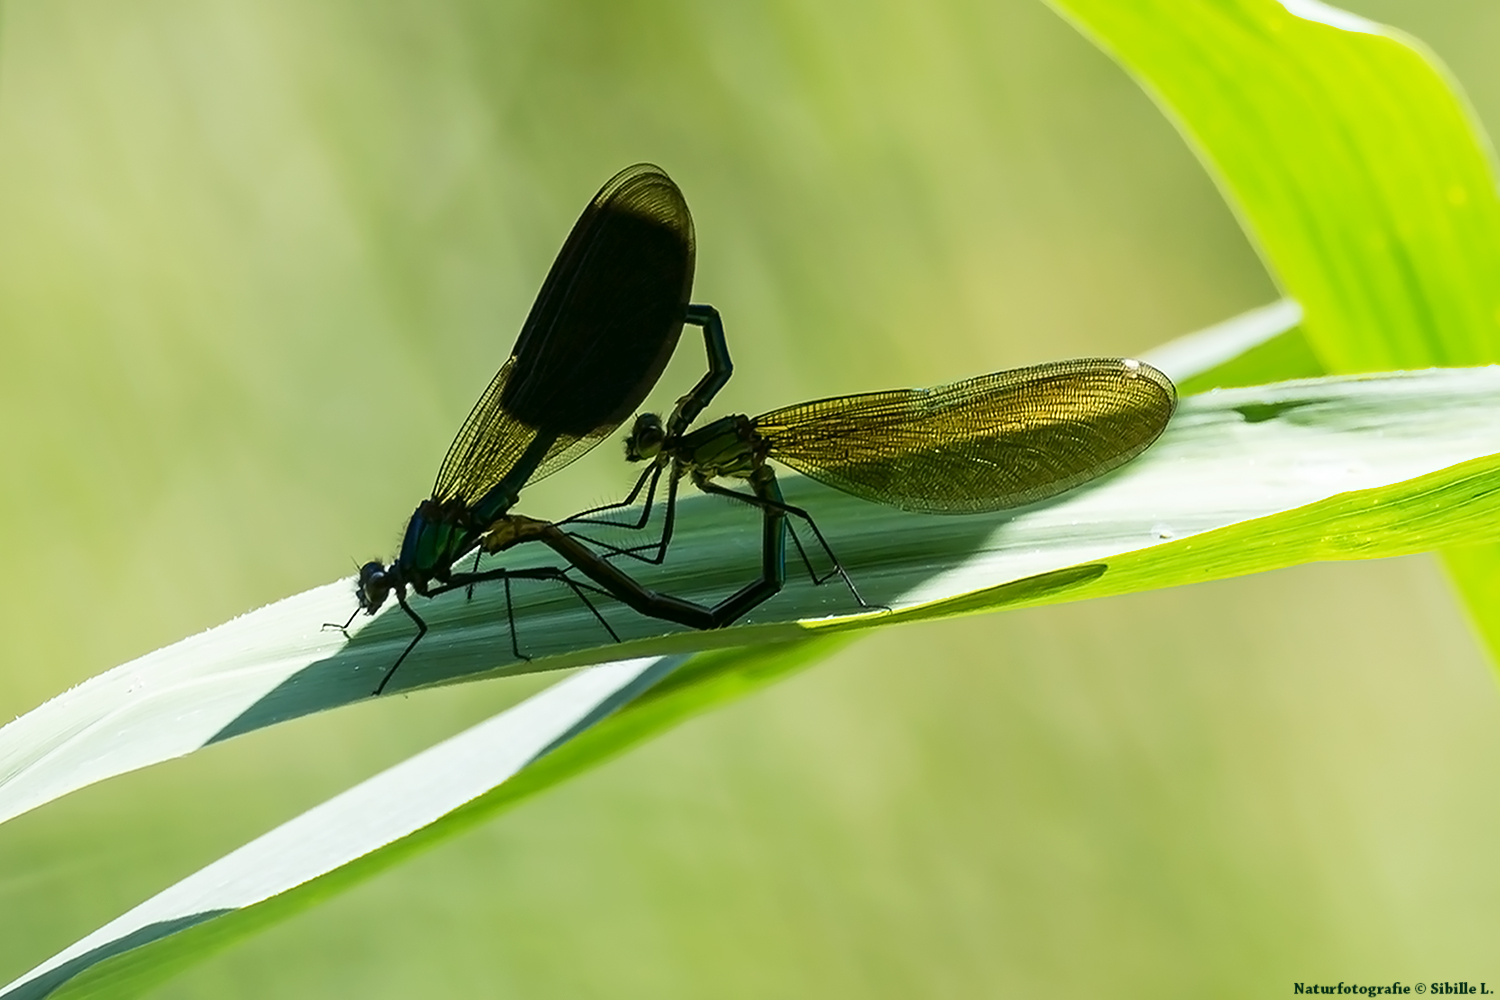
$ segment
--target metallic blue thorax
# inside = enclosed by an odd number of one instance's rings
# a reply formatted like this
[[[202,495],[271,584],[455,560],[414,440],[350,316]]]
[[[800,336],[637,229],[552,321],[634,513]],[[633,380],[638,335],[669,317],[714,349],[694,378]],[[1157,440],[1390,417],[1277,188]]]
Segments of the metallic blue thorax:
[[[427,582],[433,579],[446,580],[453,563],[476,546],[481,530],[475,528],[468,508],[462,501],[451,500],[441,504],[427,499],[415,510],[408,523],[396,565],[400,578],[421,593],[425,592]]]

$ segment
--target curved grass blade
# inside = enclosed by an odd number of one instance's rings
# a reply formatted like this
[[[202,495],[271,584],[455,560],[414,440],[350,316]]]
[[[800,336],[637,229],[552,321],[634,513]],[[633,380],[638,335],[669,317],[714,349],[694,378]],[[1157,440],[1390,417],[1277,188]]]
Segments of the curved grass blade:
[[[1187,398],[1161,440],[1135,463],[1074,494],[1018,510],[964,518],[903,513],[792,478],[787,495],[816,510],[830,541],[869,599],[901,613],[860,613],[845,591],[798,580],[740,624],[713,632],[688,631],[603,606],[625,641],[616,646],[562,587],[516,588],[516,628],[535,659],[517,662],[509,652],[503,588],[480,588],[471,602],[456,593],[426,604],[434,631],[402,673],[409,688],[621,659],[798,639],[814,628],[875,626],[890,621],[947,614],[943,603],[1018,580],[1086,564],[1118,564],[1122,556],[1323,501],[1347,492],[1390,486],[1500,452],[1500,369],[1485,368],[1313,380],[1213,392]],[[320,625],[347,615],[355,600],[350,583],[341,581],[283,601],[93,678],[0,729],[0,821],[85,785],[278,722],[363,700],[376,676],[410,640],[405,616],[381,614],[348,639]],[[758,560],[753,511],[738,511],[709,496],[683,500],[677,556],[642,579],[704,601],[734,586]],[[1237,543],[1194,544],[1189,561],[1207,579],[1267,569],[1264,558]],[[1485,499],[1471,496],[1440,514],[1440,523],[1456,526],[1448,542],[1478,542],[1492,537],[1490,523],[1469,516]],[[1378,520],[1383,500],[1368,512],[1389,550],[1408,535],[1404,526]],[[1327,554],[1302,552],[1281,565]],[[1135,590],[1154,586],[1149,576],[1134,580]]]
[[[425,848],[705,707],[767,682],[820,654],[819,644],[803,642],[788,648],[761,647],[698,657],[682,665],[653,660],[598,668],[556,686],[506,714],[411,760],[298,818],[185,880],[34,970],[1,996],[58,996],[133,995],[191,961],[374,875],[388,865]],[[1039,522],[1010,535],[1001,527],[970,563],[926,584],[940,599],[923,604],[914,592],[889,622],[1063,601],[1239,575],[1317,559],[1381,557],[1463,542],[1489,542],[1500,536],[1500,454],[1487,454],[1407,480],[1350,492],[1326,492],[1327,486],[1367,477],[1384,433],[1401,430],[1377,419],[1382,405],[1353,391],[1369,385],[1414,402],[1423,383],[1466,377],[1474,400],[1498,387],[1499,370],[1436,372],[1380,379],[1330,380],[1210,394],[1220,408],[1200,404],[1191,423],[1221,427],[1210,417],[1227,405],[1247,429],[1280,422],[1291,437],[1330,423],[1382,433],[1337,455],[1306,448],[1259,480],[1261,496],[1240,496],[1249,479],[1214,494],[1244,510],[1258,502],[1273,507],[1317,478],[1324,498],[1278,513],[1238,520],[1173,541],[1012,578],[1019,568],[1047,563],[1006,543],[1026,538],[1053,551],[1053,561],[1086,557],[1105,540],[1099,497],[1113,488],[1124,492],[1104,506],[1128,525],[1140,523],[1135,505],[1147,497],[1111,483],[1064,520],[1054,511],[1033,511]],[[552,731],[578,737],[562,745],[531,728],[520,752],[503,722],[557,701],[572,706],[552,721]],[[1470,425],[1469,443],[1499,447],[1500,414]],[[845,616],[818,623],[842,631],[870,625]],[[1470,410],[1453,392],[1448,418]],[[1391,435],[1420,443],[1424,434],[1409,428]],[[593,701],[569,701],[581,687],[593,692]],[[1400,446],[1406,464],[1420,466],[1417,455]],[[1283,474],[1300,463],[1303,483]],[[1038,532],[1044,522],[1058,526],[1054,535]],[[1006,582],[973,589],[985,577]],[[1168,536],[1175,530],[1165,521],[1155,530]],[[1067,521],[1085,537],[1071,540]]]
[[[350,609],[348,581],[340,581],[279,602],[103,674],[0,729],[0,822],[95,781],[185,754],[230,735],[347,702],[349,696],[323,687],[302,671],[337,654],[346,642],[342,636],[319,628],[317,623],[340,620]],[[1161,348],[1163,360],[1178,377],[1188,377],[1240,350],[1274,337],[1291,312],[1280,302],[1172,342]],[[369,624],[363,618],[355,623],[354,632]]]
[[[149,900],[0,990],[0,996],[43,998],[96,965],[188,929],[252,907],[406,837],[486,793],[530,764],[598,723],[678,667],[681,658],[652,658],[609,663],[583,672],[333,798],[223,858]],[[109,989],[113,996],[149,985],[129,973]]]

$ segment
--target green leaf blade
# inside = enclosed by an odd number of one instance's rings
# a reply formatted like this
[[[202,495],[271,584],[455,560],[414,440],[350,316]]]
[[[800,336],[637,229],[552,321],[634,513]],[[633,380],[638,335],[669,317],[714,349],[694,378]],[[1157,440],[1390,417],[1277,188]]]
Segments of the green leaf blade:
[[[716,642],[754,643],[772,633],[804,640],[698,657],[602,718],[591,707],[564,718],[508,758],[491,748],[454,764],[437,748],[373,780],[329,802],[216,863],[62,954],[16,984],[16,996],[58,969],[80,977],[70,990],[123,989],[308,905],[538,789],[548,786],[719,700],[735,697],[804,663],[820,646],[805,640],[906,621],[1115,594],[1239,575],[1307,561],[1396,555],[1437,546],[1489,544],[1500,529],[1500,367],[1314,380],[1216,391],[1185,399],[1167,435],[1141,459],[1093,487],[993,519],[909,515],[825,491],[815,509],[852,573],[893,608],[893,613],[851,614],[822,588],[794,585],[752,623],[712,633],[674,632],[642,619],[640,637],[621,647],[592,643],[574,623],[569,657],[610,659],[623,649],[705,648]],[[298,600],[330,601],[339,589],[321,588],[154,655],[163,683],[138,662],[38,709],[77,755],[59,770],[59,754],[41,754],[0,785],[0,804],[15,812],[14,787],[62,795],[103,766],[86,755],[119,746],[121,698],[144,726],[153,700],[131,695],[157,689],[159,711],[177,712],[183,693],[245,696],[248,676],[263,690],[278,671],[294,676],[309,668],[308,636],[334,642],[312,625]],[[452,617],[433,617],[441,651],[413,681],[452,683],[507,669],[537,669],[545,665],[508,663],[494,643],[491,599],[457,603]],[[683,518],[679,542],[697,562],[722,564],[724,549],[717,518]],[[321,667],[338,674],[348,701],[367,695],[371,659],[341,661],[359,635]],[[45,728],[29,716],[0,731],[0,753],[17,760]],[[232,638],[223,663],[207,662],[195,677],[182,654],[211,652],[215,632]],[[535,706],[622,664],[570,678],[526,703]],[[554,622],[555,608],[524,607],[520,624]],[[328,689],[293,685],[287,691],[323,691],[294,710],[316,711]],[[240,641],[274,625],[285,634],[261,636],[258,652]],[[694,595],[705,579],[686,574],[679,585]],[[436,802],[428,792],[456,784],[462,791]],[[387,658],[395,645],[384,639],[366,646]],[[160,750],[155,734],[142,729],[142,745]],[[269,712],[260,721],[271,725],[285,713]]]
[[[1198,152],[1285,291],[1305,308],[1307,333],[1330,372],[1484,364],[1500,358],[1500,207],[1488,145],[1453,81],[1418,43],[1390,29],[1335,12],[1315,22],[1269,0],[1240,0],[1222,5],[1170,0],[1118,5],[1103,0],[1055,0],[1054,5],[1139,79]]]

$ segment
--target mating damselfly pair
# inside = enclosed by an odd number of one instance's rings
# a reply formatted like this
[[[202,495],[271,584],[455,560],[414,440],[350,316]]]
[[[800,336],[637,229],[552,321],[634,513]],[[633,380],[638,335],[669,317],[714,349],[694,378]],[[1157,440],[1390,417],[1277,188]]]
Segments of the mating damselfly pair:
[[[771,460],[859,498],[911,511],[941,514],[981,514],[1046,500],[1097,478],[1138,456],[1161,435],[1176,406],[1176,392],[1168,377],[1145,363],[1123,358],[1077,359],[994,373],[927,389],[902,389],[827,398],[775,409],[757,416],[734,415],[696,425],[699,417],[732,376],[732,365],[720,316],[712,306],[691,303],[696,248],[692,219],[680,189],[659,167],[639,163],[620,172],[595,195],[572,229],[547,276],[511,354],[470,413],[441,465],[432,494],[412,513],[396,558],[362,566],[357,585],[359,611],[374,615],[393,595],[417,631],[374,689],[379,694],[428,629],[407,591],[423,598],[497,582],[548,580],[569,587],[613,636],[615,632],[593,598],[606,594],[640,614],[698,629],[722,628],[744,616],[784,588],[789,533],[816,583],[838,576],[856,607],[871,610],[808,511],[785,502]],[[679,485],[687,477],[700,491],[756,507],[762,516],[760,574],[714,604],[702,604],[643,585],[624,567],[635,561],[662,563],[672,542]],[[512,512],[524,486],[562,468],[614,433],[640,407],[666,369],[686,324],[702,330],[708,370],[666,416],[638,414],[625,440],[627,460],[647,465],[623,501],[550,522]],[[478,555],[505,552],[525,543],[544,544],[561,558],[563,565],[479,570]],[[645,543],[622,546],[603,543],[587,534],[589,524],[646,531],[658,502],[663,508],[658,535]],[[819,577],[793,531],[800,522],[831,560],[832,571]],[[516,656],[521,651],[507,597],[510,637]],[[616,520],[636,505],[642,510],[634,519]],[[473,554],[472,569],[457,565]]]

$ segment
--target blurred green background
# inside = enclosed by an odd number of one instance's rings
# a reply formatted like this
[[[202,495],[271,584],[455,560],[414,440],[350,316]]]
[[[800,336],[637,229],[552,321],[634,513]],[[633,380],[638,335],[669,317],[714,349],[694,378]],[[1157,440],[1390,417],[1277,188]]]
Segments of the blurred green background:
[[[462,418],[503,357],[567,228],[598,185],[626,162],[659,161],[688,194],[700,235],[696,297],[723,310],[738,370],[718,407],[753,412],[822,394],[922,384],[1070,354],[1129,354],[1277,297],[1272,282],[1184,143],[1123,73],[1038,2],[429,3],[57,0],[6,4],[0,43],[0,457],[3,461],[0,716],[19,714],[86,677],[261,604],[347,574],[353,561],[388,555]],[[157,992],[160,997],[363,996],[700,997],[981,995],[1262,996],[1301,982],[1500,978],[1490,959],[1500,926],[1500,698],[1435,561],[1321,565],[1196,588],[876,632],[806,674],[677,731],[199,967]],[[466,685],[304,719],[89,789],[0,827],[0,980],[7,980],[135,903],[292,815],[548,683],[530,678]],[[1500,8],[1485,0],[1369,0],[1353,9],[1418,34],[1449,63],[1492,132],[1500,132]],[[618,495],[630,475],[609,446],[526,493],[527,513],[559,514]],[[670,400],[702,367],[695,344],[662,383]]]

